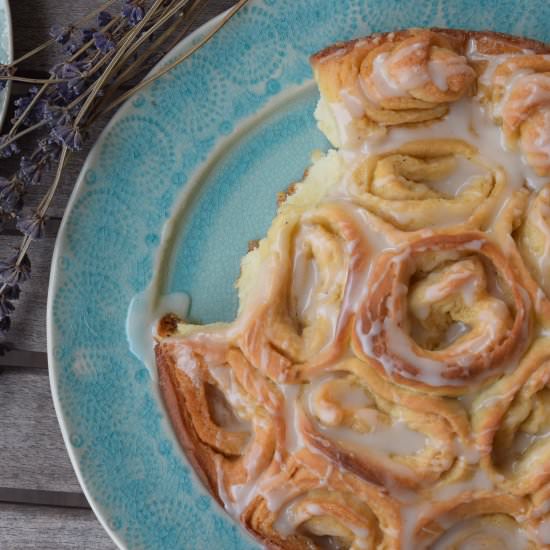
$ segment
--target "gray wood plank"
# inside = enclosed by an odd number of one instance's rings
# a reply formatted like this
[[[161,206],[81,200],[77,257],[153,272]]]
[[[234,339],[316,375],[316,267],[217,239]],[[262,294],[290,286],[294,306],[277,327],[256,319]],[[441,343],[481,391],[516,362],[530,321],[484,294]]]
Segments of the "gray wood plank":
[[[0,550],[72,550],[76,549],[95,550],[114,550],[116,546],[98,522],[91,510],[68,509],[7,504],[0,504]]]
[[[0,487],[10,488],[64,491],[77,493],[81,491],[64,446],[52,403],[48,378],[46,369],[20,369],[0,368],[0,476]]]

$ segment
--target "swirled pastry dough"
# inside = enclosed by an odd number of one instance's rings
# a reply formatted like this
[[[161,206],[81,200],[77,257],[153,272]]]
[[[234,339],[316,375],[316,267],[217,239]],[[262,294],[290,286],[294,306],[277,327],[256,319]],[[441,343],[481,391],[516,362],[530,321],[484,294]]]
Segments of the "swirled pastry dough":
[[[239,313],[233,323],[201,326],[167,315],[158,323],[156,352],[161,390],[171,419],[186,455],[214,496],[247,530],[267,547],[285,549],[427,549],[492,548],[529,549],[550,548],[550,95],[550,48],[537,42],[492,33],[413,29],[337,44],[311,57],[321,96],[316,113],[320,128],[337,148],[319,156],[303,177],[284,194],[270,229],[242,261],[239,282]]]

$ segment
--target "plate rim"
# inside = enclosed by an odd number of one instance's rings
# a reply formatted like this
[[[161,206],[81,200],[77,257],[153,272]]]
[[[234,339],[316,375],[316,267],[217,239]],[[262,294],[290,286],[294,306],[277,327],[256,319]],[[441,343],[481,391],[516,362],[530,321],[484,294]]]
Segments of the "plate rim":
[[[101,132],[86,157],[70,195],[57,233],[50,267],[46,311],[46,329],[48,372],[49,383],[55,412],[65,448],[69,456],[70,462],[79,484],[96,518],[115,544],[121,550],[127,549],[122,539],[109,525],[107,519],[103,516],[100,505],[95,500],[85,481],[75,450],[70,442],[70,436],[60,401],[57,385],[58,366],[54,351],[54,341],[55,337],[53,313],[55,289],[59,286],[58,281],[58,266],[62,251],[70,215],[84,187],[86,174],[92,163],[92,159],[96,157],[105,138],[117,123],[131,107],[136,97],[140,95],[141,91],[134,96],[129,97],[122,105]],[[168,52],[151,70],[144,78],[153,75],[175,56],[193,46],[193,41],[207,32],[224,18],[231,9],[230,7],[207,21],[185,37]],[[162,78],[170,74],[169,72],[159,78]],[[0,115],[0,119],[6,114]],[[144,90],[148,89],[147,85]]]

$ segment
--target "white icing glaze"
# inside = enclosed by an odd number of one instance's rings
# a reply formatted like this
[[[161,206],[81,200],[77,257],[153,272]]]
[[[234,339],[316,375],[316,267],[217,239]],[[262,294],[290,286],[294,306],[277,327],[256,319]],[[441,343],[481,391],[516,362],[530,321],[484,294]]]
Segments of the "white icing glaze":
[[[298,319],[303,319],[310,308],[317,298],[315,292],[319,279],[319,273],[317,264],[308,251],[303,249],[299,239],[295,244],[296,250],[293,261],[292,288],[291,303],[294,308],[294,317]]]
[[[367,389],[363,389],[337,374],[329,374],[320,377],[309,386],[306,393],[307,410],[318,432],[325,438],[359,456],[367,450],[370,454],[389,458],[394,456],[413,455],[425,448],[431,442],[425,435],[413,429],[405,422],[399,418],[386,418],[378,411],[373,397],[369,394]],[[342,410],[346,410],[365,426],[369,427],[369,431],[359,431],[341,424],[342,418]],[[338,382],[337,391],[331,391],[325,400],[320,397],[324,385],[331,382]],[[405,465],[394,463],[394,469],[399,470],[405,475],[411,475],[409,469]]]
[[[461,56],[454,56],[449,59],[436,59],[428,61],[428,70],[430,78],[435,85],[442,91],[444,92],[448,90],[448,80],[453,76],[463,74],[467,71],[467,61],[465,57]]]
[[[362,87],[363,91],[371,101],[378,102],[385,97],[396,97],[405,95],[408,90],[423,85],[427,80],[427,74],[423,74],[416,71],[400,72],[399,76],[402,77],[398,80],[394,80],[388,72],[387,62],[389,55],[388,53],[381,53],[373,60],[373,70],[370,76],[376,90],[377,94],[372,94],[365,85]],[[359,83],[363,82],[360,78]]]
[[[176,366],[186,374],[197,388],[202,386],[202,379],[199,370],[199,365],[190,348],[186,346],[180,346],[177,351],[176,360]]]
[[[286,429],[286,447],[289,452],[294,452],[304,446],[303,439],[297,423],[297,401],[301,388],[299,385],[290,385],[280,384],[279,387],[283,394],[285,399],[285,405],[284,418]]]
[[[489,170],[461,156],[457,157],[455,166],[451,174],[441,179],[425,182],[429,187],[442,194],[448,197],[457,197],[467,189],[476,180],[480,178],[491,178]]]
[[[508,150],[502,140],[500,128],[495,124],[477,101],[465,98],[450,105],[449,113],[441,119],[412,129],[405,127],[390,127],[384,136],[375,136],[371,139],[362,141],[360,151],[355,150],[356,142],[348,134],[348,128],[353,118],[343,103],[330,103],[339,131],[342,145],[354,147],[346,150],[348,159],[360,153],[363,157],[395,150],[409,141],[420,139],[444,139],[448,138],[461,139],[477,147],[480,155],[487,163],[488,167],[502,170],[506,176],[507,189],[502,193],[496,211],[508,198],[512,191],[521,188],[525,182],[531,189],[540,189],[549,179],[535,175],[532,169],[523,160],[519,152]],[[547,137],[542,135],[543,142],[546,143]]]
[[[156,327],[159,319],[169,313],[175,313],[183,319],[187,316],[190,302],[189,295],[182,293],[174,293],[158,297],[154,293],[151,285],[142,292],[135,295],[132,299],[129,306],[126,321],[126,333],[130,351],[147,367],[151,375],[156,373],[154,349],[154,338],[156,334]]]
[[[532,108],[542,104],[550,104],[550,77],[544,74],[535,73],[531,75],[529,71],[517,71],[506,85],[506,89],[499,114],[505,115],[505,110],[518,111],[528,111]],[[521,86],[528,94],[514,99],[509,97]]]

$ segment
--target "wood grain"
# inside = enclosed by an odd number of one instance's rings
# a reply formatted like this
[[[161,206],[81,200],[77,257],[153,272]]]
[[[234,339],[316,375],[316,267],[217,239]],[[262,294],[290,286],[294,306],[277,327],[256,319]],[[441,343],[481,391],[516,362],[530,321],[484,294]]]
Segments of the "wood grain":
[[[77,549],[90,550],[114,550],[116,547],[99,523],[91,510],[69,509],[7,504],[0,503],[0,550],[73,550]]]
[[[66,452],[52,403],[48,375],[44,369],[18,369],[2,368],[0,376],[0,487],[62,491],[82,493]]]

